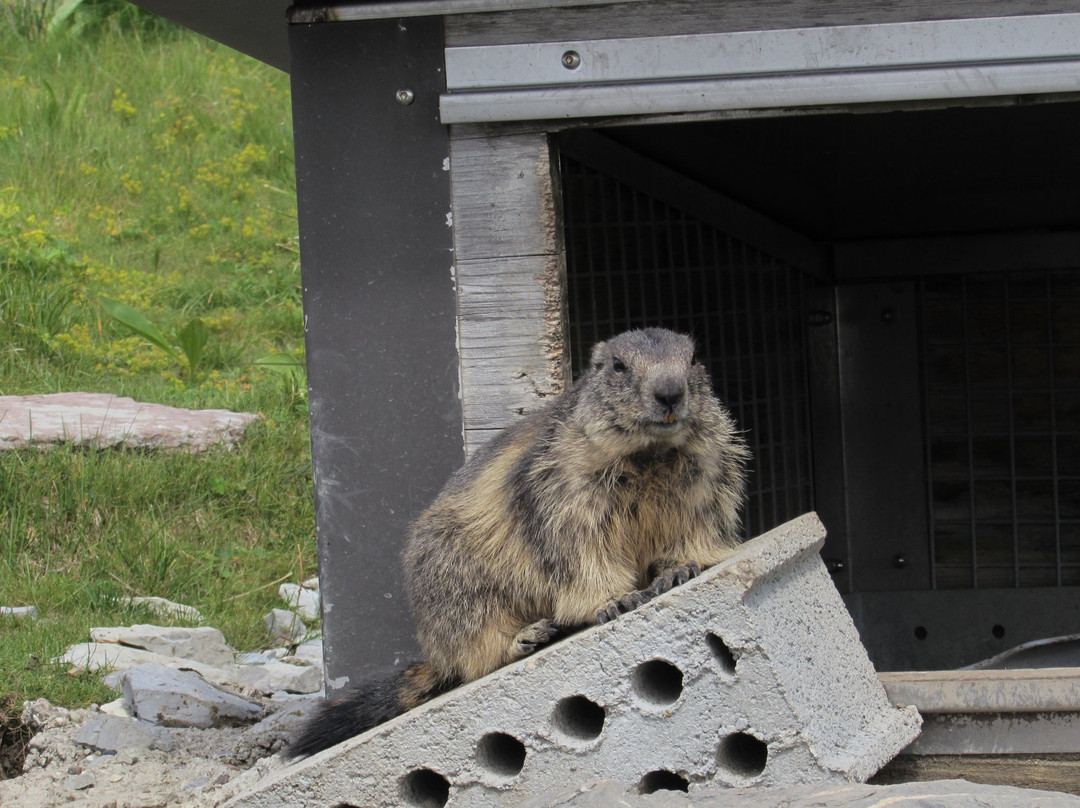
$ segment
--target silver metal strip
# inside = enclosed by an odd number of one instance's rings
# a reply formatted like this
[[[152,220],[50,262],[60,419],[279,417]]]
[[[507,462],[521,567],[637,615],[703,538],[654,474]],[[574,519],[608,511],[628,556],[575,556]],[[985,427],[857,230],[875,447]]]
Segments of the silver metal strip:
[[[1080,55],[1080,14],[1060,14],[727,33],[447,48],[446,54],[447,86],[449,91],[561,86],[837,71],[1063,60]]]
[[[675,81],[446,93],[440,99],[441,120],[445,124],[644,115],[747,109],[775,108],[1051,93],[1080,93],[1080,53],[1075,58],[1054,62],[1015,63],[838,72]]]
[[[288,23],[302,24],[427,16],[438,16],[524,10],[575,6],[608,5],[619,3],[643,2],[643,0],[407,0],[403,2],[367,2],[331,4],[313,7],[291,7],[288,11]]]

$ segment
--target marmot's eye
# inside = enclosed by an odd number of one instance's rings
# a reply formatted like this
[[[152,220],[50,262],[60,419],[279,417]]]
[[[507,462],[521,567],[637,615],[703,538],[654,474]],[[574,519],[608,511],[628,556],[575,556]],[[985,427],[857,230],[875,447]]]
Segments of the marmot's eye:
[[[612,367],[614,371],[619,372],[624,372],[627,370],[627,366],[625,364],[621,359],[617,357],[613,357],[612,362]]]

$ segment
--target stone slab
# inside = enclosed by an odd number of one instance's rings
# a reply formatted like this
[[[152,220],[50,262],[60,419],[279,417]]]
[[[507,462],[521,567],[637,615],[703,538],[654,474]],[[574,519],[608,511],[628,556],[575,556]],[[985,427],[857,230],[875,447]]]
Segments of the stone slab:
[[[129,669],[122,678],[122,690],[138,719],[163,726],[205,728],[215,726],[229,726],[254,722],[262,716],[262,707],[214,686],[192,671],[178,670],[157,665],[141,665]]]
[[[55,662],[70,665],[75,669],[95,671],[108,670],[113,671],[105,680],[108,686],[118,686],[121,677],[115,672],[122,672],[138,665],[153,664],[176,669],[189,669],[195,671],[204,679],[217,685],[230,686],[242,689],[248,688],[268,695],[280,691],[295,693],[314,693],[322,688],[322,674],[320,665],[308,659],[293,658],[288,662],[262,659],[256,664],[227,664],[213,665],[196,660],[170,656],[114,643],[89,642],[72,645]]]
[[[262,808],[271,806],[516,805],[537,794],[587,780],[614,779],[627,787],[676,779],[693,792],[706,786],[767,787],[866,780],[918,735],[920,719],[915,709],[891,706],[818,553],[825,533],[816,515],[807,514],[741,546],[728,561],[612,623],[587,629],[344,743],[274,773],[230,805]]]
[[[962,780],[944,780],[886,786],[855,784],[835,786],[799,786],[787,788],[706,789],[690,794],[668,791],[645,794],[627,793],[625,787],[612,781],[595,782],[555,795],[541,795],[523,804],[522,808],[732,808],[846,808],[992,808],[1080,808],[1080,797],[1057,792],[968,783]]]
[[[121,717],[107,714],[93,715],[83,723],[75,737],[75,743],[98,752],[112,754],[124,749],[134,748],[170,751],[174,748],[175,744],[169,731],[163,727],[133,718]]]
[[[93,448],[122,447],[149,449],[175,449],[198,452],[219,444],[232,447],[242,438],[248,424],[259,416],[253,413],[240,413],[218,409],[192,410],[136,401],[130,398],[100,393],[73,392],[25,396],[0,396],[0,450],[31,447],[46,447],[66,443]]]
[[[102,643],[109,643],[146,650],[160,655],[196,661],[215,666],[229,665],[234,662],[235,652],[227,643],[222,633],[217,629],[210,627],[189,628],[160,626],[149,624],[137,624],[124,627],[97,627],[90,630],[91,641]]]

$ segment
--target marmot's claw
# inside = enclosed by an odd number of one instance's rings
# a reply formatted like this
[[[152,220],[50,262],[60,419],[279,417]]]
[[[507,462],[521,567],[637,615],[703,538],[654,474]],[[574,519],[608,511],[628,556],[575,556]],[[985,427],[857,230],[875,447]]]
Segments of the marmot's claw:
[[[605,624],[617,618],[620,614],[616,602],[612,601],[596,612],[596,624]]]
[[[560,634],[560,630],[553,620],[545,619],[530,625],[521,630],[515,638],[515,645],[519,656],[525,656],[534,652],[537,648],[550,642]]]
[[[701,574],[700,566],[695,562],[692,561],[687,564],[680,567],[674,574],[675,584],[681,585]]]
[[[691,561],[668,574],[656,577],[645,592],[650,593],[650,598],[665,593],[675,586],[681,585],[701,574],[701,567],[695,562]]]
[[[596,623],[601,624],[609,622],[621,615],[629,612],[648,602],[654,597],[655,593],[648,590],[637,590],[623,595],[617,599],[611,601],[596,613]]]

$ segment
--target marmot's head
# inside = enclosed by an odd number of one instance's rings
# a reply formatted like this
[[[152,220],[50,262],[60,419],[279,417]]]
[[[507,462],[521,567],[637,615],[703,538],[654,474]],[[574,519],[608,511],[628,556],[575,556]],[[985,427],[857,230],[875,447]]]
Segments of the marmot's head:
[[[624,451],[633,452],[655,445],[679,445],[689,437],[691,426],[701,407],[715,406],[708,371],[695,358],[695,347],[692,338],[664,329],[651,328],[625,332],[594,347],[588,368],[578,383],[581,390],[575,412],[579,422],[591,437],[620,446]]]

